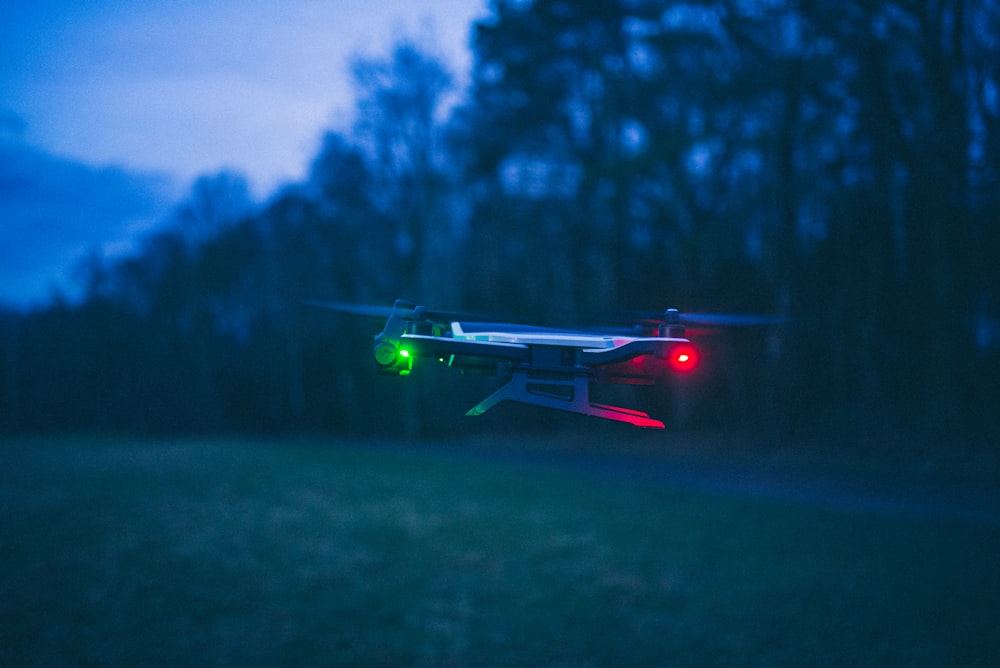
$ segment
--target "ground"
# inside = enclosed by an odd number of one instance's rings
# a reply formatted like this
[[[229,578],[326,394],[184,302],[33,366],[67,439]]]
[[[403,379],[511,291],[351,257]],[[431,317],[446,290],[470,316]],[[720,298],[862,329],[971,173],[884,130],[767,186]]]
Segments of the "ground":
[[[815,464],[688,440],[646,436],[613,448],[589,438],[541,437],[507,442],[502,438],[441,444],[350,441],[332,438],[247,440],[34,437],[0,440],[4,465],[0,474],[0,665],[124,664],[407,665],[996,665],[1000,658],[1000,561],[1000,491],[987,481],[944,481]]]

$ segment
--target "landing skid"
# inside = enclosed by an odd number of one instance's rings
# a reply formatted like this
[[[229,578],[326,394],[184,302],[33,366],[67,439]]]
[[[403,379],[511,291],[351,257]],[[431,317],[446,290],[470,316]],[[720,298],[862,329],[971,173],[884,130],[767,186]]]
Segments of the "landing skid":
[[[466,416],[480,416],[503,401],[513,401],[605,419],[628,423],[638,427],[663,429],[665,424],[660,421],[653,419],[646,413],[626,408],[590,403],[589,397],[590,379],[585,373],[576,374],[571,378],[532,378],[527,370],[514,370],[509,381],[467,412]]]

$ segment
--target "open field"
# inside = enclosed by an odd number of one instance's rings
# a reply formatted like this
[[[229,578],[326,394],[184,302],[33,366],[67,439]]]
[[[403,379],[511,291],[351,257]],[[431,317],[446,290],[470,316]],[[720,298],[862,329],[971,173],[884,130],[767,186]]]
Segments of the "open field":
[[[888,497],[868,490],[858,503],[844,502],[850,485],[810,496],[803,478],[764,479],[662,457],[646,466],[643,460],[545,451],[544,444],[518,455],[483,449],[327,441],[176,440],[32,438],[0,440],[0,665],[777,665],[1000,665],[1000,521],[987,513],[939,512],[922,503],[878,503]]]

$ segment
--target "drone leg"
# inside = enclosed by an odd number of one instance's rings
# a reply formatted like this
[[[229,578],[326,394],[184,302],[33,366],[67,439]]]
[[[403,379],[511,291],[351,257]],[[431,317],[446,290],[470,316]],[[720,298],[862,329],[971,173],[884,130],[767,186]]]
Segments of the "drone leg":
[[[576,374],[571,378],[531,378],[527,370],[514,370],[510,380],[467,412],[466,416],[480,416],[503,401],[514,401],[606,419],[628,423],[636,426],[651,428],[664,428],[663,423],[650,417],[644,412],[629,409],[590,403],[589,398],[590,378],[585,374]]]
[[[503,401],[513,401],[566,410],[572,410],[569,406],[578,403],[580,396],[586,402],[589,390],[589,381],[585,375],[577,375],[570,379],[531,379],[526,370],[514,370],[510,380],[466,413],[467,416],[480,416]]]

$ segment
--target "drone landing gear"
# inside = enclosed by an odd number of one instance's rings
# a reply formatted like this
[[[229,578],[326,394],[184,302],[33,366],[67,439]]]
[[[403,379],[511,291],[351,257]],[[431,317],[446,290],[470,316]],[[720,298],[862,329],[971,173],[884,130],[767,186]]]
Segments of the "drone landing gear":
[[[590,403],[589,398],[590,379],[586,374],[576,374],[571,378],[531,378],[527,370],[514,370],[509,381],[466,413],[467,416],[480,416],[503,401],[514,401],[606,419],[628,423],[638,427],[663,429],[664,424],[643,412],[625,408]]]

